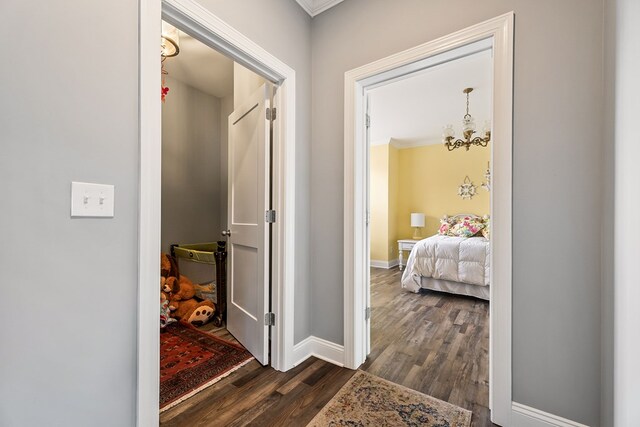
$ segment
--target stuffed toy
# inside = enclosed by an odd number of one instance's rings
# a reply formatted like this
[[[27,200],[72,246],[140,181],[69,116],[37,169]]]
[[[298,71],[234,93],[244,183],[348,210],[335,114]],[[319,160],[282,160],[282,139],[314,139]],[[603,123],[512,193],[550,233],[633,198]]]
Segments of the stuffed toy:
[[[160,308],[160,327],[161,329],[165,327],[169,324],[177,321],[176,320],[176,319],[171,317],[171,313],[169,307],[169,302],[166,298],[165,300],[161,301]]]
[[[175,260],[170,256],[165,253],[161,253],[161,276],[166,278],[171,276],[176,277],[178,276],[177,266]]]
[[[171,297],[170,299],[180,301],[189,300],[195,296],[195,287],[191,280],[186,277],[181,275],[179,280],[174,277],[170,277],[166,278],[162,290],[165,292],[170,293]]]
[[[171,300],[169,306],[175,307],[175,311],[171,312],[173,317],[180,320],[181,323],[186,324],[190,324],[196,326],[201,326],[208,322],[213,316],[215,312],[215,306],[213,302],[207,300],[200,302],[192,298],[192,299],[180,301],[175,300]]]
[[[173,277],[161,277],[161,292],[163,292],[167,294],[170,294],[177,285],[177,280],[176,278],[172,276]]]
[[[169,294],[165,293],[166,292],[161,291],[160,298],[160,328],[163,329],[169,324],[178,321],[174,318],[172,318],[171,313],[169,298]],[[161,288],[162,286],[164,278],[161,278]]]
[[[164,253],[161,253],[161,290],[171,294],[171,299],[180,300],[187,300],[193,298],[195,295],[195,288],[193,282],[187,277],[183,275],[178,275],[177,267],[173,258]]]

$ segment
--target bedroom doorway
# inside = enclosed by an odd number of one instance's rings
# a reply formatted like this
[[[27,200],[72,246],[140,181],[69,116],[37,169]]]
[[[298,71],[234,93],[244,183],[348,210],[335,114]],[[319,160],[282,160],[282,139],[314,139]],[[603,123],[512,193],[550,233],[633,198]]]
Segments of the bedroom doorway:
[[[491,198],[489,213],[491,237],[487,242],[490,247],[488,259],[490,283],[477,283],[475,288],[489,288],[490,310],[488,330],[491,336],[481,340],[480,351],[489,352],[486,377],[489,381],[489,397],[484,400],[491,411],[491,421],[500,425],[509,425],[511,408],[511,190],[513,35],[513,12],[347,72],[345,76],[345,358],[345,365],[351,368],[375,368],[376,360],[366,361],[371,351],[371,359],[379,359],[378,365],[389,365],[389,377],[399,373],[407,378],[420,374],[420,366],[430,365],[427,360],[444,362],[436,350],[420,355],[399,351],[376,354],[376,343],[370,340],[371,316],[375,316],[376,306],[371,304],[369,284],[371,279],[370,266],[392,267],[395,262],[413,263],[412,257],[394,260],[392,253],[394,239],[401,250],[417,244],[413,238],[410,227],[425,227],[431,233],[439,228],[439,216],[462,214],[470,219],[482,220],[461,209],[434,215],[424,205],[405,206],[396,219],[396,227],[405,228],[401,236],[387,233],[380,254],[387,259],[369,259],[369,248],[374,249],[369,234],[373,222],[368,187],[370,177],[369,165],[375,154],[368,144],[376,106],[371,103],[371,94],[389,84],[400,84],[414,73],[445,66],[449,62],[463,60],[489,48],[491,91],[491,136],[488,149]],[[409,326],[404,330],[394,332],[417,342],[431,338],[427,332],[409,321],[408,314],[391,322],[395,326],[403,322]],[[471,190],[481,191],[482,177],[469,178],[465,172],[458,183],[461,194],[467,196]],[[405,141],[388,144],[394,135],[386,135],[387,172],[393,168],[393,151]],[[399,290],[399,270],[388,270],[375,279],[383,283],[393,282]],[[445,101],[464,105],[466,94],[471,96],[471,112],[475,117],[473,92],[463,94],[462,90],[470,86],[462,85],[457,96]],[[443,314],[466,333],[465,321],[458,311]],[[461,333],[443,337],[444,347],[459,349]],[[486,304],[480,299],[472,301],[470,308],[479,308],[473,315],[486,318]],[[443,292],[451,283],[436,283],[430,279],[430,288]],[[404,283],[407,289],[421,292],[422,282],[419,276],[411,289],[411,283]],[[459,139],[461,125],[455,125],[460,119],[447,119],[440,127],[453,122]],[[394,298],[381,303],[390,311],[399,300]],[[438,307],[426,309],[433,314],[448,303],[444,302]],[[451,395],[452,389],[441,390],[440,396]],[[415,153],[409,159],[415,163],[419,156]],[[439,371],[434,368],[427,373],[433,375]],[[388,198],[393,200],[392,191],[387,191]],[[402,312],[403,307],[399,305],[396,311]],[[438,395],[438,390],[426,390]],[[487,163],[477,166],[487,168]]]
[[[369,319],[369,349],[367,359],[360,369],[423,393],[473,411],[472,422],[481,424],[489,420],[489,301],[490,159],[490,124],[492,120],[492,45],[488,39],[451,51],[452,57],[365,90],[368,170],[368,225],[370,276],[367,307],[371,307]],[[443,145],[442,128],[450,125],[461,134],[466,98],[470,94],[467,123],[474,122],[477,129],[469,139],[478,138],[468,149],[463,145],[458,148]],[[459,188],[468,178],[470,194],[459,194]]]

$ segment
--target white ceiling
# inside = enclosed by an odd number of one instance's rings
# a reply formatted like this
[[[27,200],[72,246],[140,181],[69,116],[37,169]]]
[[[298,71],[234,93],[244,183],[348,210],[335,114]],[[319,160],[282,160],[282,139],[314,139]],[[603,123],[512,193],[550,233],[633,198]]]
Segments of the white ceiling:
[[[392,138],[394,145],[401,147],[435,144],[441,143],[443,126],[452,124],[458,137],[462,132],[461,122],[465,112],[466,98],[462,91],[468,86],[474,89],[470,96],[470,113],[475,119],[477,131],[481,131],[485,121],[491,119],[492,65],[491,50],[487,50],[433,67],[426,70],[414,73],[408,77],[370,90],[370,113],[371,117],[370,140],[372,145],[387,144]]]
[[[296,0],[305,11],[312,17],[313,17],[340,3],[345,0]]]
[[[168,58],[164,61],[164,67],[170,77],[178,80],[201,91],[219,98],[223,98],[233,93],[233,61],[220,53],[183,32],[179,30],[179,41],[180,51],[177,56]]]

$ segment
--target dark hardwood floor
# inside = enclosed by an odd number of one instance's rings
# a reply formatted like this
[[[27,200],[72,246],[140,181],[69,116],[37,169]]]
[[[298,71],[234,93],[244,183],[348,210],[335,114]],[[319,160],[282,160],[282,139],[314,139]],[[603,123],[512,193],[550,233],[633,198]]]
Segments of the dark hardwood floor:
[[[401,273],[397,270],[372,269],[372,340],[371,353],[362,369],[381,377],[473,411],[472,426],[490,426],[488,404],[488,303],[476,299],[424,291],[420,294],[409,293],[399,288]],[[350,378],[354,372],[311,357],[300,365],[285,373],[266,368],[253,361],[234,373],[177,406],[161,414],[160,421],[163,426],[305,426]],[[209,327],[208,331],[229,340],[235,341],[226,329]]]
[[[371,272],[371,303],[372,307],[371,330],[371,352],[361,369],[391,381],[473,411],[472,426],[490,426],[488,375],[489,327],[489,303],[478,299],[423,290],[418,295],[400,289],[401,272],[396,268],[390,270],[373,268]]]

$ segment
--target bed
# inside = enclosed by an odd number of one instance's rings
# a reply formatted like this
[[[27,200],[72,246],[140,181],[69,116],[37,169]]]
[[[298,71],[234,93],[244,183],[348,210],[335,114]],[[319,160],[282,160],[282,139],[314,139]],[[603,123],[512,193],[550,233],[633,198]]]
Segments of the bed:
[[[422,289],[428,289],[437,291],[470,296],[482,299],[489,300],[490,272],[490,244],[488,239],[478,232],[475,236],[470,237],[442,234],[438,234],[424,239],[416,243],[409,256],[401,281],[402,288],[417,293]],[[488,222],[488,218],[483,219],[475,215],[458,215],[454,217],[445,217],[441,223],[445,221],[450,224],[458,223],[466,218],[471,218],[480,222]]]

